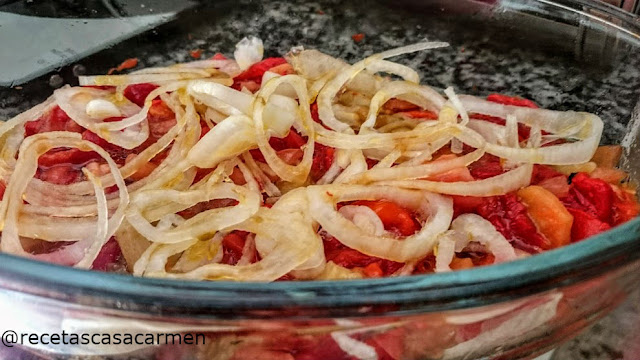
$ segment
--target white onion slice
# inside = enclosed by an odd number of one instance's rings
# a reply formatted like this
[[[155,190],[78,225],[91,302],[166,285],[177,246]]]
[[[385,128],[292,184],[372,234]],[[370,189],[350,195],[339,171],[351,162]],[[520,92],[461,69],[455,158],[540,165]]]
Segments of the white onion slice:
[[[469,242],[474,241],[478,242],[486,246],[491,253],[494,254],[496,263],[511,261],[516,259],[515,251],[512,245],[495,228],[489,221],[476,214],[462,214],[452,222],[451,229],[462,235],[460,237],[465,239]]]
[[[530,184],[533,166],[529,164],[517,166],[518,167],[503,174],[489,178],[480,180],[464,182],[442,182],[422,180],[386,181],[382,181],[376,184],[387,186],[392,186],[410,189],[417,189],[436,192],[441,194],[485,197],[505,194],[509,192],[517,190]]]
[[[234,52],[234,58],[241,70],[245,70],[255,63],[256,63],[262,60],[264,49],[262,40],[253,36],[249,36],[244,38],[236,44],[236,48]]]
[[[250,149],[256,147],[255,132],[252,119],[244,115],[233,115],[222,121],[212,129],[197,143],[191,149],[188,153],[187,158],[190,163],[201,168],[211,168],[223,161],[237,156]]]
[[[575,132],[576,124],[582,124],[581,130],[574,135],[578,141],[539,148],[515,148],[489,143],[486,149],[491,154],[517,162],[527,162],[554,165],[566,165],[586,162],[590,160],[599,144],[603,128],[602,120],[594,114],[572,112],[572,111],[563,112],[541,109],[536,109],[499,104],[468,96],[459,97],[469,113],[477,113],[506,118],[511,115],[524,124],[554,133],[564,133]]]
[[[5,197],[0,206],[0,215],[3,225],[0,246],[2,251],[24,256],[29,256],[22,247],[18,235],[18,214],[23,202],[22,196],[29,183],[23,179],[30,179],[37,170],[37,160],[40,155],[55,147],[74,147],[86,151],[95,151],[106,160],[118,186],[120,199],[118,207],[109,220],[107,220],[107,212],[106,199],[100,183],[93,175],[87,173],[90,180],[94,186],[98,209],[97,226],[94,226],[95,235],[84,250],[84,257],[74,266],[87,268],[91,266],[103,245],[115,232],[122,222],[124,215],[124,210],[129,202],[126,185],[118,170],[116,165],[107,152],[95,144],[81,139],[79,134],[66,132],[49,132],[32,136],[26,139],[21,146],[19,158],[6,191]],[[77,253],[78,246],[60,249]]]
[[[253,118],[255,122],[256,137],[258,145],[267,163],[282,180],[296,184],[302,184],[307,178],[311,168],[315,138],[314,128],[309,106],[309,101],[306,91],[306,82],[301,77],[294,75],[287,75],[277,78],[275,78],[264,84],[260,90],[256,95],[256,99],[253,104]],[[307,136],[307,144],[303,146],[303,157],[299,164],[294,166],[286,163],[278,156],[276,152],[269,143],[269,137],[265,126],[264,115],[265,107],[274,91],[282,84],[288,84],[294,88],[298,95],[298,100],[300,104],[298,107],[301,118],[294,123],[296,129]]]
[[[347,219],[351,221],[363,231],[368,234],[378,236],[383,235],[385,232],[384,225],[376,213],[370,208],[366,206],[347,205],[341,207],[338,212]]]
[[[157,243],[173,244],[185,241],[240,223],[255,213],[258,209],[260,202],[259,195],[243,187],[225,183],[221,183],[207,190],[192,190],[183,192],[172,190],[152,190],[136,193],[126,213],[127,220],[139,233],[151,241]],[[240,203],[236,206],[219,209],[208,210],[200,213],[178,226],[167,231],[160,231],[144,218],[142,213],[144,209],[154,207],[165,202],[172,202],[182,204],[186,208],[199,202],[214,199],[234,199]]]
[[[311,186],[307,188],[310,204],[311,215],[322,227],[326,231],[345,245],[368,255],[400,262],[404,262],[422,257],[431,252],[437,240],[437,236],[447,230],[453,215],[452,200],[439,195],[427,192],[416,192],[393,187],[379,186],[333,185]],[[391,199],[401,205],[417,212],[428,219],[419,232],[402,240],[387,236],[373,236],[364,232],[353,223],[338,213],[335,209],[336,203],[355,200],[379,200],[384,198]]]

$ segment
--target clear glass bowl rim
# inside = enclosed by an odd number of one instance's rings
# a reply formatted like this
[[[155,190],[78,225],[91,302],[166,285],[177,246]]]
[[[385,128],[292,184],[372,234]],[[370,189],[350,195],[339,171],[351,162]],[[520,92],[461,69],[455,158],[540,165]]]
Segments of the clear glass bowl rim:
[[[358,315],[354,310],[380,305],[379,315],[402,315],[451,310],[494,304],[577,283],[640,261],[640,217],[622,225],[584,241],[524,259],[497,265],[447,273],[376,279],[329,281],[299,281],[267,283],[251,283],[220,281],[183,281],[134,277],[127,275],[89,271],[39,262],[6,254],[0,254],[0,289],[25,293],[73,302],[88,302],[93,306],[105,308],[121,308],[123,303],[137,304],[132,308],[137,312],[153,314],[163,313],[184,314],[203,317],[246,318],[313,316],[314,309],[321,310],[323,317],[330,313],[345,315]],[[558,6],[563,11],[579,12],[582,7],[592,8],[619,19],[623,25],[601,21],[604,25],[640,39],[640,19],[613,6],[588,0],[531,0],[530,3]]]

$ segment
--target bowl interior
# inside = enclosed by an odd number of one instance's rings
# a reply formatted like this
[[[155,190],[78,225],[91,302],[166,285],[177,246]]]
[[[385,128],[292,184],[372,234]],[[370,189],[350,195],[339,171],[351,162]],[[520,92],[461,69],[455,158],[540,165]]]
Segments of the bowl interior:
[[[189,51],[202,48],[205,58],[219,52],[231,57],[236,42],[245,36],[254,35],[264,39],[266,56],[282,55],[295,46],[317,49],[352,62],[382,50],[427,39],[450,42],[451,47],[401,56],[398,61],[419,70],[424,83],[440,88],[453,86],[457,92],[482,96],[494,92],[530,98],[544,108],[593,112],[606,121],[603,144],[624,144],[627,152],[623,164],[637,180],[640,162],[628,154],[635,149],[638,125],[627,132],[628,123],[639,116],[636,109],[640,95],[640,32],[631,19],[611,8],[584,1],[397,1],[369,1],[366,6],[356,2],[334,1],[297,1],[234,2],[228,1],[200,4],[185,2],[179,10],[158,7],[154,15],[164,14],[165,18],[154,25],[145,25],[123,37],[134,36],[115,43],[102,40],[96,53],[71,61],[69,57],[61,57],[56,70],[19,85],[0,88],[0,118],[8,118],[43,100],[52,92],[52,76],[60,76],[64,83],[75,85],[77,73],[100,74],[130,57],[138,57],[141,67],[159,66],[192,60]],[[487,304],[587,278],[637,259],[640,221],[636,220],[585,242],[513,263],[457,273],[349,282],[319,282],[275,284],[197,283],[135,278],[112,274],[99,274],[43,264],[0,254],[0,283],[7,288],[77,301],[84,296],[101,296],[100,306],[111,306],[125,298],[139,304],[155,304],[160,309],[179,307],[198,312],[214,304],[235,314],[255,308],[277,308],[286,305],[354,308],[363,304],[400,303],[399,311],[425,311]],[[83,13],[76,14],[71,10],[65,17],[68,32],[82,23],[112,18],[108,12],[100,19],[92,19]],[[12,8],[1,14],[31,14],[29,10]],[[132,24],[140,15],[132,10],[123,20]],[[364,34],[364,40],[356,41],[351,37],[356,34]],[[11,71],[10,66],[3,66],[0,72]],[[153,30],[142,32],[146,26]]]

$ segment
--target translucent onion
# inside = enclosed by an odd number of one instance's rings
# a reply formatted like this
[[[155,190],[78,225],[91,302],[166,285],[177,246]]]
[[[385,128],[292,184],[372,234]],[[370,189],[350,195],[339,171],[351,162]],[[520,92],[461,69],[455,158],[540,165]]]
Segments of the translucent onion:
[[[387,181],[383,181],[376,183],[379,185],[389,186],[430,191],[442,194],[466,196],[472,196],[483,197],[501,195],[517,190],[530,184],[533,167],[531,164],[525,164],[517,167],[503,174],[488,178],[474,181],[448,182],[444,182],[421,180]]]
[[[246,37],[236,44],[236,48],[234,52],[234,57],[239,66],[241,70],[245,70],[252,65],[262,60],[264,49],[262,40],[253,36],[249,36],[251,37]]]
[[[239,223],[256,213],[260,204],[260,199],[259,195],[243,187],[227,183],[220,183],[209,189],[203,190],[178,191],[174,190],[149,190],[136,193],[126,213],[127,220],[138,232],[149,240],[156,243],[175,244],[205,235]],[[151,224],[141,213],[147,208],[151,208],[167,202],[171,202],[180,204],[187,208],[202,201],[207,201],[213,199],[232,199],[237,200],[239,204],[231,207],[208,210],[200,213],[181,224],[167,231],[161,231]]]
[[[257,94],[253,106],[253,118],[255,122],[256,137],[258,145],[267,163],[282,180],[297,184],[303,184],[307,178],[311,168],[315,138],[314,128],[309,106],[309,101],[306,91],[306,83],[303,78],[295,75],[288,75],[273,79],[264,84]],[[298,95],[298,100],[300,104],[298,108],[298,112],[300,116],[299,120],[294,123],[295,128],[307,137],[307,144],[303,146],[303,157],[298,165],[289,165],[283,161],[269,143],[269,138],[263,118],[265,107],[269,99],[274,92],[281,84],[288,84],[293,87]]]
[[[432,251],[439,235],[448,229],[453,215],[453,208],[451,199],[435,194],[424,191],[420,192],[385,186],[327,185],[323,186],[309,186],[307,189],[310,202],[310,214],[322,227],[326,231],[345,245],[368,255],[399,262],[404,262],[423,257]],[[390,199],[402,206],[415,211],[423,217],[427,219],[420,231],[401,240],[388,236],[375,236],[368,234],[343,216],[335,208],[337,203],[356,200],[379,200]]]
[[[97,199],[97,225],[93,225],[93,230],[96,234],[84,250],[84,257],[74,266],[87,268],[91,266],[103,245],[116,231],[124,218],[124,210],[129,203],[129,199],[125,183],[118,170],[116,165],[107,152],[95,144],[81,139],[79,134],[66,132],[50,132],[31,136],[24,141],[20,149],[20,155],[10,181],[7,188],[4,200],[0,206],[0,214],[2,221],[2,239],[0,246],[2,251],[24,256],[29,256],[22,247],[18,235],[22,227],[18,230],[18,219],[19,211],[22,206],[22,195],[27,187],[28,182],[23,180],[31,178],[36,171],[38,157],[54,147],[74,147],[84,151],[95,151],[106,160],[111,172],[114,176],[119,190],[119,204],[111,218],[107,220],[107,208],[105,195],[100,183],[93,175],[85,171],[94,187],[95,195]],[[58,250],[63,252],[71,250],[75,251],[77,247],[71,247]]]
[[[521,123],[553,133],[574,133],[574,136],[578,141],[537,148],[515,148],[489,143],[486,149],[488,153],[514,161],[556,165],[566,165],[586,162],[590,160],[599,144],[603,128],[603,121],[595,115],[587,113],[580,113],[571,111],[563,112],[549,110],[503,105],[468,96],[461,96],[460,98],[467,111],[471,113],[477,113],[500,117],[505,119],[509,116],[513,116]],[[576,124],[581,124],[581,129],[575,134]]]

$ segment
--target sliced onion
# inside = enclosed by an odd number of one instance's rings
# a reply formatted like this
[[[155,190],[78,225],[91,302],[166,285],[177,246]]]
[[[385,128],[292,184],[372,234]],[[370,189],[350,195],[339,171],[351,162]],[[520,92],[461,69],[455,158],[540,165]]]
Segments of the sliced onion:
[[[299,217],[286,215],[275,210],[265,208],[261,208],[256,215],[232,228],[245,231],[258,235],[271,237],[277,243],[272,252],[257,262],[252,264],[236,266],[221,264],[208,264],[186,273],[167,273],[157,265],[157,271],[145,272],[145,276],[159,276],[180,279],[223,279],[245,281],[273,281],[283,276],[309,259],[315,253],[321,249],[321,244],[310,242],[306,239],[313,239],[313,233]],[[162,255],[159,263],[166,262],[168,256]],[[286,219],[288,226],[284,226],[280,222]],[[150,258],[153,260],[153,253]]]
[[[107,124],[86,114],[86,109],[88,104],[92,101],[112,96],[112,92],[90,88],[77,87],[75,88],[62,88],[57,90],[54,94],[58,106],[78,124],[90,130],[102,138],[126,149],[132,149],[139,145],[146,140],[149,134],[149,130],[147,122],[145,121],[148,109],[147,105],[140,111],[138,106],[132,103],[125,102],[126,108],[120,111],[130,117],[127,119],[134,119],[131,125],[140,125],[138,129],[129,128],[124,132],[107,130],[102,124]],[[138,112],[134,114],[128,109],[134,109],[137,108]]]
[[[49,132],[31,136],[24,141],[20,149],[20,154],[6,191],[5,197],[0,206],[0,214],[2,221],[2,239],[0,247],[3,251],[24,256],[29,256],[22,247],[18,235],[18,214],[22,204],[22,195],[29,184],[23,179],[30,179],[36,171],[38,157],[54,147],[74,147],[86,151],[95,151],[106,160],[118,186],[120,199],[119,204],[111,218],[107,220],[107,208],[105,195],[100,183],[92,174],[86,173],[93,185],[97,202],[97,224],[93,228],[96,235],[85,245],[83,257],[75,266],[87,268],[91,266],[103,245],[115,232],[122,222],[124,215],[124,210],[129,202],[126,185],[118,170],[116,165],[107,152],[95,144],[81,139],[79,134],[66,132]],[[64,247],[61,251],[77,253],[78,246]],[[51,255],[47,258],[54,259],[56,255]],[[45,238],[50,236],[43,234]]]
[[[150,190],[136,193],[126,213],[127,220],[139,233],[151,241],[157,243],[174,244],[202,236],[239,223],[251,216],[257,211],[260,203],[259,195],[250,191],[246,188],[226,183],[221,183],[208,190],[194,190],[181,192],[173,190]],[[239,201],[238,205],[231,207],[204,211],[189,219],[183,224],[168,231],[160,231],[141,215],[144,209],[153,207],[166,202],[172,202],[180,204],[187,208],[202,201],[207,201],[213,199],[233,199]]]
[[[245,70],[252,65],[262,60],[264,49],[262,40],[253,36],[249,36],[251,37],[246,37],[236,44],[236,48],[234,52],[234,57],[239,66],[241,70]]]
[[[112,75],[86,76],[79,76],[79,82],[81,86],[120,86],[144,83],[154,83],[158,84],[176,81],[195,79],[212,76],[210,74],[204,75],[200,73],[188,72],[177,72],[173,73],[146,74]],[[228,81],[220,80],[230,85]]]
[[[402,262],[423,257],[432,251],[437,239],[438,235],[447,230],[453,215],[452,200],[439,195],[427,192],[416,192],[393,187],[379,186],[333,185],[311,186],[307,188],[310,204],[311,215],[322,227],[326,231],[347,246],[368,255],[395,261]],[[337,203],[355,200],[377,200],[385,198],[391,199],[403,206],[415,211],[428,219],[419,232],[402,240],[387,236],[373,236],[364,232],[353,223],[337,212],[335,208]]]
[[[451,229],[461,234],[461,238],[467,239],[467,242],[474,241],[478,242],[486,246],[495,257],[495,262],[497,263],[515,260],[516,256],[514,248],[496,228],[487,220],[476,214],[464,214],[459,216],[452,222]]]
[[[403,94],[411,94],[416,95],[423,101],[418,104],[420,107],[437,111],[444,105],[445,101],[443,97],[430,87],[422,86],[409,82],[396,81],[384,85],[371,100],[369,112],[366,120],[362,125],[360,130],[361,132],[366,129],[370,130],[374,128],[377,116],[380,109],[388,100]]]
[[[456,244],[456,240],[452,238],[455,234],[449,233],[441,236],[438,241],[436,255],[435,272],[446,272],[451,271],[450,264],[455,256]]]
[[[346,205],[347,206],[342,206],[338,212],[347,219],[351,221],[363,231],[367,234],[372,235],[379,236],[385,233],[384,225],[376,213],[370,208],[366,206]]]
[[[255,132],[252,119],[244,115],[233,115],[222,121],[205,135],[188,153],[187,158],[190,163],[201,168],[211,168],[223,161],[237,156],[250,149],[256,147]]]
[[[307,178],[310,171],[314,149],[315,136],[313,123],[309,107],[309,100],[306,93],[306,82],[302,78],[295,75],[287,75],[277,78],[275,78],[264,84],[260,90],[256,95],[256,99],[253,104],[253,118],[255,122],[256,137],[258,145],[267,163],[279,177],[285,181],[297,184],[303,184]],[[288,84],[294,88],[298,95],[300,120],[294,123],[296,129],[308,137],[307,143],[303,148],[303,157],[299,164],[294,166],[285,163],[277,154],[268,142],[269,138],[263,117],[265,106],[273,93],[282,84]]]
[[[488,143],[486,149],[488,153],[517,162],[525,162],[555,165],[566,165],[587,162],[593,155],[599,144],[603,126],[602,120],[595,115],[586,113],[578,113],[570,111],[563,112],[541,109],[536,109],[499,104],[468,96],[460,96],[461,100],[467,111],[505,118],[512,115],[520,122],[552,133],[575,132],[576,124],[582,124],[581,130],[574,135],[579,141],[538,148],[514,148]]]
[[[458,168],[467,166],[471,163],[480,159],[485,152],[481,149],[477,149],[471,153],[448,160],[444,160],[415,166],[400,166],[385,168],[379,167],[375,167],[369,170],[351,178],[348,182],[362,184],[391,180],[410,179],[414,179],[423,178],[442,173]]]
[[[500,195],[517,190],[530,184],[533,166],[530,164],[525,164],[518,167],[506,173],[482,180],[463,182],[442,182],[422,180],[388,181],[382,181],[378,183],[379,185],[400,187],[410,189],[417,189],[436,192],[441,194],[482,197]]]

